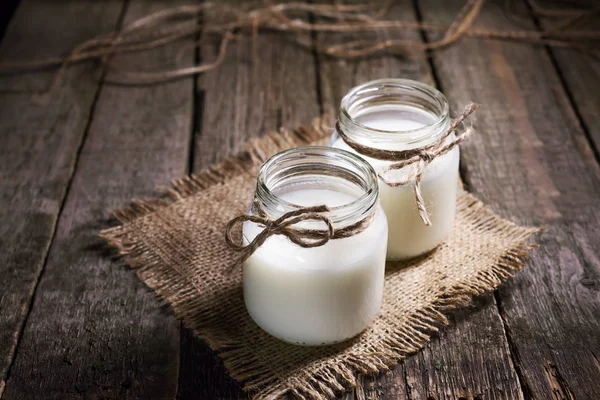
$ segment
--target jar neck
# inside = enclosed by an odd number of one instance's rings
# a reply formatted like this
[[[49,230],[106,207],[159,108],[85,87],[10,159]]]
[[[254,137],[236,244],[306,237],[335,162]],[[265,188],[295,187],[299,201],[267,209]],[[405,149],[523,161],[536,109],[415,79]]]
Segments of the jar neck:
[[[295,148],[276,154],[264,163],[259,172],[255,197],[255,205],[271,219],[276,219],[288,212],[300,209],[304,207],[325,204],[331,207],[331,211],[324,213],[333,223],[336,228],[350,225],[370,216],[376,211],[378,195],[377,176],[372,167],[358,156],[346,151],[329,147],[312,146]],[[343,204],[328,204],[328,199],[310,198],[311,204],[294,204],[281,197],[287,193],[301,190],[328,190],[348,194],[349,201]],[[317,221],[312,224],[322,224]]]
[[[348,137],[366,146],[380,149],[395,150],[417,149],[433,143],[442,136],[450,123],[448,102],[444,95],[436,89],[420,82],[402,79],[384,79],[368,82],[354,88],[347,93],[341,101],[339,122],[340,127]]]

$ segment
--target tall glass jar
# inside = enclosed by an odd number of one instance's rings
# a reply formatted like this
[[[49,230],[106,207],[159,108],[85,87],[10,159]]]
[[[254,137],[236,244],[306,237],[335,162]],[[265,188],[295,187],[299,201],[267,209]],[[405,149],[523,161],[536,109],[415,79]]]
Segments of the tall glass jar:
[[[347,137],[368,148],[388,150],[406,150],[419,149],[430,145],[440,139],[450,125],[448,102],[443,94],[434,88],[420,82],[402,79],[384,79],[369,82],[354,88],[342,99],[338,127]],[[449,152],[436,158],[426,166],[421,181],[421,191],[431,225],[427,227],[419,215],[412,184],[392,187],[379,180],[380,200],[388,220],[389,232],[387,260],[399,260],[411,258],[425,253],[437,247],[451,232],[455,214],[459,161],[459,150],[457,145]],[[401,169],[386,172],[386,180],[402,180],[414,173],[415,165],[409,165]],[[361,155],[381,174],[392,162]],[[335,131],[331,143],[333,147],[355,152]],[[447,140],[454,139],[452,134]]]
[[[330,211],[322,214],[331,221],[335,231],[367,221],[362,230],[348,237],[330,240],[320,247],[302,248],[283,235],[271,235],[243,264],[243,286],[245,303],[250,316],[263,330],[287,342],[305,345],[321,345],[335,343],[352,337],[364,330],[375,317],[381,306],[383,289],[387,239],[387,222],[378,200],[378,188],[376,175],[372,167],[359,157],[349,152],[328,147],[301,147],[282,152],[267,160],[260,170],[254,199],[249,214],[262,215],[274,220],[291,211],[324,204],[330,207]],[[247,220],[243,226],[244,241],[249,244],[265,227]],[[312,220],[295,224],[294,228],[325,229],[324,222]]]

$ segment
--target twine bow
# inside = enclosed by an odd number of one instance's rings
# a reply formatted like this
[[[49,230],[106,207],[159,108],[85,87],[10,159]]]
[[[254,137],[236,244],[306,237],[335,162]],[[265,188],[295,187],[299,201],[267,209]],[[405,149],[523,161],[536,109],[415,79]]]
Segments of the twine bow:
[[[447,153],[462,142],[473,132],[473,128],[467,128],[450,141],[446,143],[446,139],[454,132],[456,131],[466,118],[474,112],[480,106],[471,102],[464,110],[460,117],[452,121],[450,125],[440,138],[430,145],[415,149],[398,151],[377,149],[360,144],[347,136],[340,127],[339,122],[336,125],[337,132],[344,141],[352,148],[361,154],[377,159],[395,162],[382,170],[377,174],[380,180],[389,186],[393,187],[402,186],[414,181],[414,190],[417,207],[420,216],[426,226],[430,226],[431,224],[422,195],[420,185],[423,173],[425,169],[434,159]],[[392,180],[385,177],[386,173],[392,170],[399,170],[410,165],[416,165],[412,172],[402,179]]]
[[[239,215],[228,222],[225,232],[225,239],[228,246],[233,250],[241,253],[239,257],[234,263],[230,269],[232,270],[241,265],[265,242],[268,237],[275,235],[283,235],[299,246],[305,248],[318,247],[324,245],[335,236],[335,230],[330,219],[321,213],[330,211],[329,207],[325,205],[316,206],[303,208],[285,213],[277,219],[273,220],[263,215]],[[236,225],[246,221],[250,221],[264,226],[265,227],[247,246],[236,242],[231,236],[232,231]],[[328,230],[310,229],[296,229],[292,227],[294,224],[308,220],[325,222]]]
[[[335,229],[330,218],[321,213],[332,211],[328,206],[324,205],[303,208],[285,213],[277,219],[273,220],[266,215],[255,202],[255,207],[260,215],[239,215],[228,222],[225,232],[225,242],[233,250],[242,253],[231,267],[231,271],[240,266],[265,242],[268,237],[275,235],[283,235],[299,246],[305,248],[321,247],[331,240],[346,238],[360,233],[367,228],[375,216],[377,211],[369,212],[367,216],[354,223]],[[231,236],[236,225],[246,221],[250,221],[264,226],[264,228],[249,244],[245,245],[236,242]],[[327,229],[314,229],[294,228],[293,225],[308,220],[325,222]]]

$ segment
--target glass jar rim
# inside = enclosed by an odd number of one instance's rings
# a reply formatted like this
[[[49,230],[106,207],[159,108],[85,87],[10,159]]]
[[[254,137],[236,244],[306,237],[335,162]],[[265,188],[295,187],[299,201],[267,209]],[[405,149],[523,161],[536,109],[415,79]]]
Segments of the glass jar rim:
[[[330,207],[331,211],[324,213],[335,223],[341,223],[350,218],[358,217],[362,214],[367,214],[375,209],[379,193],[377,175],[372,166],[361,157],[346,150],[324,146],[303,146],[282,151],[272,156],[266,160],[259,170],[256,189],[256,195],[262,207],[268,208],[264,212],[282,214],[299,209],[307,206],[291,203],[278,196],[268,184],[269,176],[282,167],[284,163],[311,157],[316,160],[321,159],[321,163],[314,161],[303,162],[297,166],[306,167],[310,164],[319,165],[329,165],[334,168],[341,168],[354,175],[363,182],[361,195],[350,202],[340,205]],[[326,177],[326,169],[315,171],[314,176],[322,175]],[[333,158],[342,165],[329,164],[325,161]],[[278,217],[281,215],[271,215],[271,217]],[[350,168],[356,169],[352,172]]]
[[[431,86],[415,80],[395,78],[387,78],[367,82],[353,88],[342,98],[340,106],[340,124],[344,131],[360,138],[377,142],[387,142],[391,141],[404,143],[408,145],[418,144],[442,133],[449,120],[449,103],[443,93]],[[391,88],[399,91],[415,91],[427,97],[430,102],[438,107],[439,111],[435,113],[437,118],[434,122],[415,129],[399,130],[388,130],[373,128],[357,121],[351,113],[352,104],[359,99],[361,94],[379,91]],[[394,134],[403,133],[400,135]]]

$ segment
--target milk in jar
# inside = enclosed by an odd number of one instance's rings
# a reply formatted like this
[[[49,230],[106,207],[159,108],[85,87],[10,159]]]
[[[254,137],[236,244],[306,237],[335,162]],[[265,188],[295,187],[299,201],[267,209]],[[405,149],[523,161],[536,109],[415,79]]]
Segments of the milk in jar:
[[[377,178],[372,168],[362,159],[346,151],[324,147],[304,147],[281,153],[267,161],[259,174],[255,199],[264,212],[274,219],[293,209],[324,204],[332,209],[327,215],[337,229],[367,218],[370,222],[364,230],[352,236],[330,241],[320,247],[302,248],[283,235],[270,236],[243,264],[243,284],[245,304],[251,317],[263,330],[287,342],[304,345],[321,345],[335,343],[352,337],[364,330],[377,315],[382,303],[387,240],[387,222],[378,200]],[[251,242],[264,227],[253,222],[245,222],[243,228],[245,242]],[[312,228],[324,226],[322,222],[303,221],[295,227]]]
[[[432,144],[446,131],[450,123],[447,100],[439,91],[423,83],[400,79],[386,79],[366,83],[351,90],[342,100],[338,129],[343,129],[345,134],[361,144],[375,149],[398,150],[416,149]],[[387,217],[389,230],[387,254],[387,260],[403,260],[426,253],[437,247],[451,232],[455,215],[459,165],[459,150],[456,146],[449,152],[435,159],[425,168],[421,182],[421,191],[431,223],[427,227],[419,216],[412,184],[394,187],[389,186],[380,180],[379,185],[381,203]],[[400,170],[386,172],[386,178],[393,180],[407,176],[415,166],[409,165]],[[379,172],[393,162],[361,155]],[[358,153],[334,133],[331,146]]]

